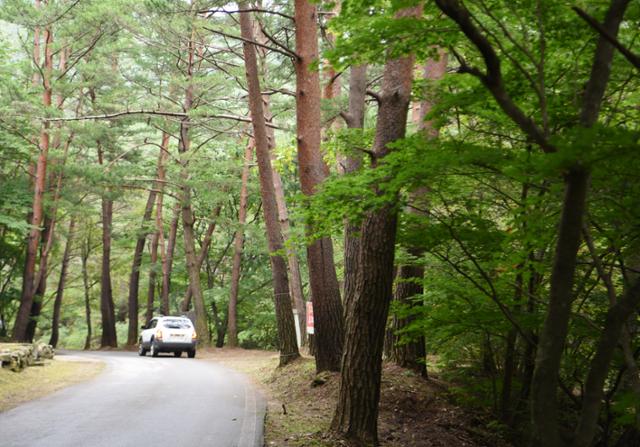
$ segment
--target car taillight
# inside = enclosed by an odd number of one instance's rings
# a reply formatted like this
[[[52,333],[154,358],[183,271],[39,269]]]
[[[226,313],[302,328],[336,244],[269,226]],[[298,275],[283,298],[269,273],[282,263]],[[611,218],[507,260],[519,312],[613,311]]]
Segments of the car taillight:
[[[156,333],[155,338],[161,340],[162,340],[163,336],[161,329],[160,331],[159,329]]]
[[[197,339],[197,335],[195,331],[193,331],[192,334],[192,340],[193,340]]]

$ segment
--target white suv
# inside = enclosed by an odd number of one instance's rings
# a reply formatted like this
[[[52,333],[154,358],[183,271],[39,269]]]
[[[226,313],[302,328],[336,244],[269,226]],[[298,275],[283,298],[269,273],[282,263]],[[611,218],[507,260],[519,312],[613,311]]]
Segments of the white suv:
[[[160,316],[152,319],[146,325],[142,326],[142,330],[139,342],[139,347],[138,354],[144,357],[148,351],[153,357],[157,357],[160,352],[173,352],[176,357],[180,357],[185,350],[189,358],[194,358],[196,354],[197,335],[191,320],[185,317],[167,316]]]

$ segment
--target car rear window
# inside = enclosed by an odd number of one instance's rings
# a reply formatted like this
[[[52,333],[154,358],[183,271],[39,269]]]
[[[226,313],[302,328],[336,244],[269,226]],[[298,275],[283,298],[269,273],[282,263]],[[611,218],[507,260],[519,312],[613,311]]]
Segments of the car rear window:
[[[192,327],[191,321],[180,319],[181,320],[175,319],[171,320],[164,320],[163,322],[163,326],[170,329],[188,329]]]

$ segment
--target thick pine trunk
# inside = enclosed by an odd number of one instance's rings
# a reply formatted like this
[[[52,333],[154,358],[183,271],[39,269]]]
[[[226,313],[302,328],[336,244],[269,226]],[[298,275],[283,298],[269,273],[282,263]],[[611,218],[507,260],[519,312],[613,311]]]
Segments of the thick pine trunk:
[[[69,225],[65,247],[62,260],[59,279],[55,297],[53,312],[51,335],[50,337],[49,344],[55,348],[57,346],[59,338],[59,324],[64,291],[66,283],[67,273],[69,263],[71,256],[71,249],[73,240],[75,225],[75,220],[72,215]]]
[[[31,227],[27,243],[20,304],[16,317],[12,336],[13,340],[23,342],[30,342],[27,332],[36,287],[35,280],[35,268],[41,234],[40,229],[44,215],[43,203],[46,184],[47,161],[50,141],[49,130],[49,122],[44,121],[40,130],[39,153],[35,170],[34,193],[30,223]],[[51,75],[53,66],[52,49],[53,35],[49,26],[44,31],[45,53],[42,82],[43,86],[43,106],[45,110],[52,105]],[[39,50],[38,43],[35,48]]]
[[[346,299],[346,335],[338,402],[331,426],[334,432],[359,445],[378,445],[377,424],[380,389],[383,344],[392,289],[397,219],[397,211],[391,202],[366,214],[361,226],[359,265],[353,296]],[[383,162],[384,157],[390,150],[387,145],[404,137],[411,91],[413,64],[412,56],[389,60],[385,68],[373,150],[374,156],[374,167]],[[421,7],[403,9],[398,15],[402,17],[420,15]]]
[[[41,312],[46,291],[46,285],[48,276],[49,258],[53,245],[54,241],[57,219],[57,211],[61,193],[63,177],[63,169],[66,164],[67,156],[72,137],[71,135],[64,146],[62,162],[55,162],[60,171],[56,176],[52,173],[49,178],[48,191],[53,197],[49,213],[44,218],[40,251],[39,268],[35,281],[36,286],[30,316],[30,320],[27,329],[27,337],[30,341],[34,339],[37,325]],[[51,145],[54,150],[59,149],[61,144],[61,123],[58,123],[56,132]],[[58,71],[65,71],[68,48],[59,52],[59,62]],[[64,102],[64,97],[61,93],[56,96],[56,106],[60,111]]]
[[[228,346],[235,347],[238,345],[237,332],[237,306],[241,269],[242,254],[244,243],[244,227],[246,223],[248,191],[247,186],[249,174],[249,170],[255,144],[251,139],[245,150],[243,170],[241,180],[241,186],[238,217],[238,228],[236,231],[234,239],[234,254],[233,259],[227,322]]]
[[[306,308],[298,256],[294,247],[289,245],[291,230],[287,207],[282,180],[277,170],[273,169],[273,176],[275,196],[282,235],[287,247],[287,262],[289,270],[289,285],[295,308],[298,314],[302,345],[306,344],[307,339],[306,332]],[[265,48],[256,46],[255,50],[259,60],[259,74],[261,79],[266,79],[268,66],[266,60],[267,52]],[[273,128],[267,126],[267,135],[272,166],[276,160],[275,147],[275,136]],[[271,123],[273,118],[270,108],[270,94],[262,95],[264,116],[267,123]],[[270,45],[270,41],[262,31],[260,25],[254,22],[254,35],[257,41],[264,45]]]
[[[89,350],[91,347],[92,331],[91,314],[90,291],[88,268],[88,260],[91,248],[91,244],[90,237],[87,237],[83,242],[82,252],[81,256],[82,274],[84,296],[85,312],[85,320],[87,328],[87,333],[83,350]]]
[[[115,324],[115,312],[112,292],[110,260],[111,262],[111,233],[113,213],[113,201],[106,197],[102,197],[102,254],[101,277],[101,299],[100,303],[102,322],[101,347],[117,347],[117,338]]]
[[[314,195],[318,186],[325,180],[327,173],[320,149],[321,137],[321,112],[320,107],[321,95],[319,71],[311,68],[318,58],[317,15],[316,5],[306,0],[295,0],[296,52],[298,56],[295,61],[298,159],[300,180],[302,192],[307,196]],[[334,263],[331,237],[323,237],[313,241],[307,245],[307,260],[314,313],[314,331],[316,371],[339,371],[343,346],[344,330],[342,302]],[[307,232],[310,236],[313,231],[310,221],[307,225]]]
[[[52,233],[54,226],[54,220],[47,216],[45,216],[41,234],[40,250],[39,269],[35,277],[35,288],[33,294],[33,299],[26,332],[26,339],[32,342],[34,338],[39,316],[41,312],[45,295],[48,276],[48,253],[52,240]]]
[[[273,280],[275,305],[280,355],[280,365],[283,366],[299,357],[292,306],[289,289],[286,261],[282,254],[284,243],[280,227],[273,183],[273,175],[269,153],[269,146],[262,102],[256,55],[254,46],[246,42],[243,46],[247,84],[249,93],[249,106],[251,114],[259,173],[260,187],[265,223],[267,230],[267,236]],[[241,36],[249,41],[254,40],[252,23],[249,13],[243,11],[240,15]],[[247,9],[247,3],[240,3],[240,9]]]
[[[129,321],[127,345],[131,346],[136,344],[138,340],[138,317],[139,303],[138,294],[139,290],[140,268],[142,261],[142,257],[147,236],[146,232],[144,228],[146,224],[151,218],[156,197],[155,191],[150,191],[143,215],[142,222],[142,228],[139,232],[134,252],[130,276],[128,302],[128,311]]]
[[[398,343],[398,334],[416,319],[412,317],[402,319],[394,318],[394,345],[392,349],[394,361],[400,366],[414,370],[423,376],[427,377],[426,360],[426,349],[424,336],[420,335],[407,342]],[[394,299],[398,302],[412,307],[418,305],[412,298],[423,294],[423,288],[422,283],[425,269],[419,265],[407,265],[398,267],[397,278],[397,284]],[[438,137],[438,130],[431,121],[426,121],[426,117],[438,100],[434,97],[427,97],[422,100],[418,106],[414,108],[414,121],[420,132],[424,133],[425,137],[434,138]],[[438,50],[438,59],[428,59],[423,68],[423,79],[433,82],[442,79],[446,71],[447,57],[443,50]],[[413,206],[408,207],[406,212],[410,214],[420,214],[419,209],[426,205],[428,193],[427,188],[422,188],[411,193],[410,201]],[[418,260],[423,253],[419,247],[408,247],[408,251]]]
[[[345,219],[344,238],[344,304],[345,310],[348,306],[347,299],[354,296],[355,280],[359,269],[358,256],[360,244],[360,236],[359,238],[360,224]],[[367,85],[367,65],[359,65],[351,68],[350,72],[349,91],[349,110],[345,117],[348,129],[362,129],[364,125],[366,91]],[[362,164],[362,158],[353,154],[346,156],[343,162],[343,169],[345,174],[353,173],[360,169]]]

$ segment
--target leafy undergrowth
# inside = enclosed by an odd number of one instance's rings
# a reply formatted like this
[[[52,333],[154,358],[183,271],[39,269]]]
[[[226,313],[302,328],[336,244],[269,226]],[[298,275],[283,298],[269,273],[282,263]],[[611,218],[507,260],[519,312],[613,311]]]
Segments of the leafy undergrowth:
[[[277,353],[265,353],[260,351],[224,350],[210,351],[209,356],[219,362],[248,374],[265,392],[269,399],[265,430],[265,446],[291,447],[329,447],[347,445],[326,435],[337,400],[339,375],[326,373],[316,376],[313,358],[305,357],[283,368],[277,368],[278,358]],[[381,445],[388,447],[504,447],[508,445],[485,429],[485,422],[451,404],[447,396],[446,386],[436,380],[425,380],[411,372],[387,363],[383,370],[379,422],[379,436]]]
[[[13,408],[22,403],[48,395],[60,389],[93,378],[104,368],[103,362],[59,360],[54,358],[53,360],[47,360],[44,365],[29,367],[20,372],[15,372],[5,369],[0,369],[0,412]]]

